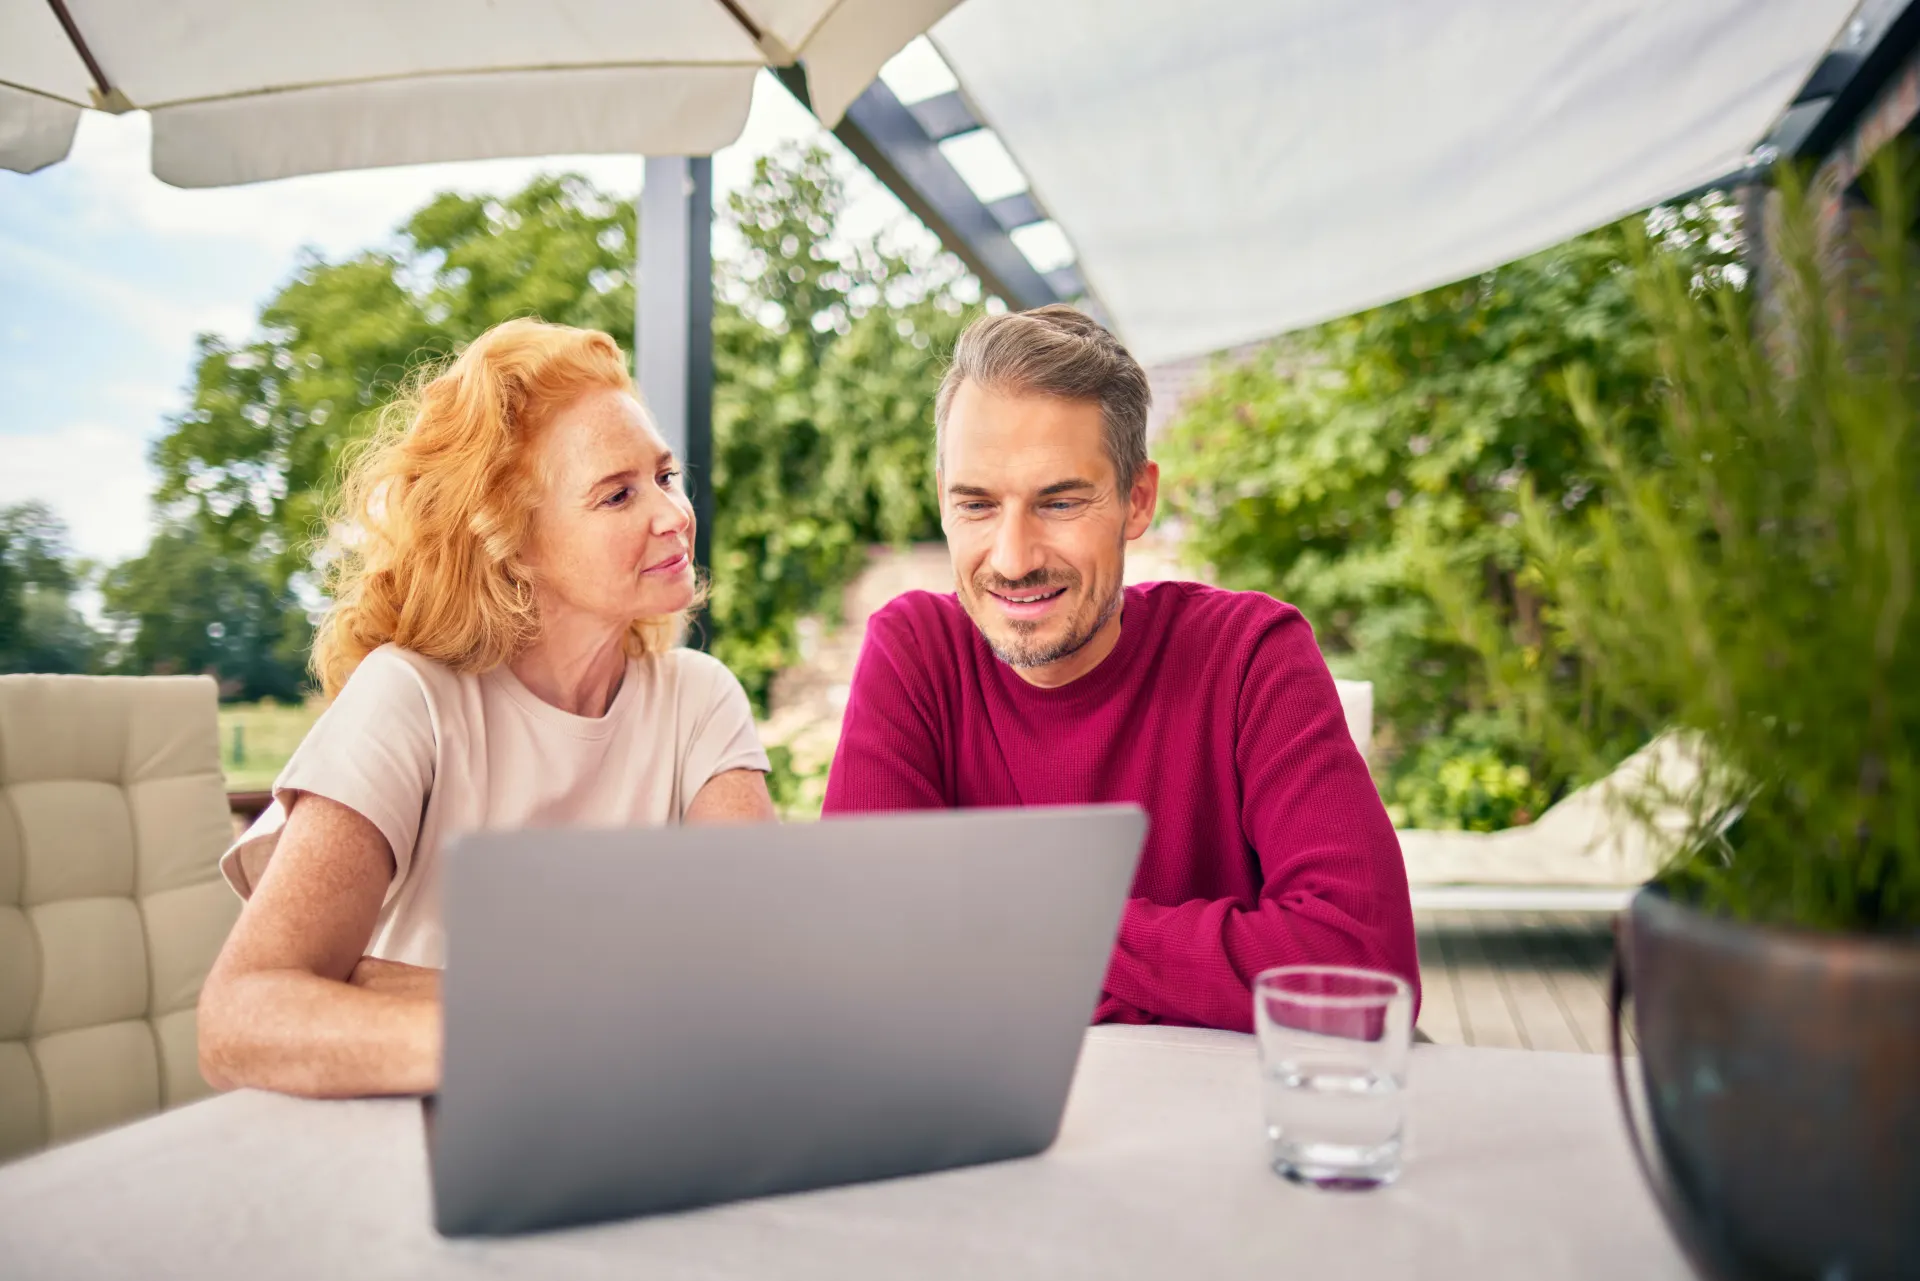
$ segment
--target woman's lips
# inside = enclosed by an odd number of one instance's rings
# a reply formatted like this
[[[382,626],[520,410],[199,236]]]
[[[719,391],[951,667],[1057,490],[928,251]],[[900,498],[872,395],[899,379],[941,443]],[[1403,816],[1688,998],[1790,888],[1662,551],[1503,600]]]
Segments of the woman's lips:
[[[677,573],[687,567],[689,560],[687,553],[683,551],[668,559],[650,566],[643,570],[643,574],[657,576],[664,576]]]

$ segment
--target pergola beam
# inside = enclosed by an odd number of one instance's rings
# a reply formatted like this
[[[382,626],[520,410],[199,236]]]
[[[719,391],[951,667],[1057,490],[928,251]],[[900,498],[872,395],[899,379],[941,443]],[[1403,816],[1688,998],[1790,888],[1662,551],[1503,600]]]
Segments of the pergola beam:
[[[1897,76],[1909,70],[1920,47],[1920,3],[1909,2],[1868,50],[1830,54],[1816,69],[1796,102],[1813,100],[1820,89],[1830,95],[1826,108],[1791,146],[1792,155],[1816,160],[1831,153],[1862,119]]]
[[[929,229],[979,277],[984,288],[1017,309],[1028,309],[1063,300],[1017,248],[1007,231],[969,187],[915,115],[881,81],[875,81],[856,101],[833,132]]]
[[[952,91],[906,105],[907,109],[921,126],[930,140],[936,143],[980,129],[982,125],[959,91]]]
[[[1039,207],[1030,192],[1022,192],[986,203],[986,209],[995,222],[1008,232],[1045,220],[1047,216]]]
[[[639,210],[639,270],[636,285],[635,361],[637,381],[664,440],[680,460],[696,516],[694,563],[709,568],[714,515],[712,409],[713,372],[712,163],[709,157],[647,157]]]
[[[980,200],[938,147],[940,141],[981,127],[957,92],[910,105],[903,103],[878,79],[861,94],[832,132],[981,281],[983,289],[1018,310],[1072,299],[1074,295],[1058,292],[1048,276],[1036,271],[1010,238],[1010,231],[1046,217],[1032,197],[1024,194],[990,206]],[[776,69],[776,75],[803,105],[811,106],[804,70],[796,66]],[[1021,222],[1003,221],[1019,215]]]

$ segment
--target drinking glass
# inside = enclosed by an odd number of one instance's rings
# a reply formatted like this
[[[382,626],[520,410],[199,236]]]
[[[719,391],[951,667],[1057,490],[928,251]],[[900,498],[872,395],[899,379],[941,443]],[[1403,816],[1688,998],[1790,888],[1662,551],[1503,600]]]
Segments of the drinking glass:
[[[1328,966],[1287,966],[1261,972],[1254,985],[1255,1022],[1263,1068],[1265,1114],[1273,1169],[1291,1180],[1322,1188],[1365,1189],[1392,1182],[1400,1172],[1413,1005],[1411,985],[1395,975],[1363,969]]]

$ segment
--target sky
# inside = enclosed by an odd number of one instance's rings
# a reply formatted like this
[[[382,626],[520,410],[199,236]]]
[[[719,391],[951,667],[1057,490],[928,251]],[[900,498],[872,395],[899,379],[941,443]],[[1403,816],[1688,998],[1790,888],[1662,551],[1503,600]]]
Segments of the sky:
[[[234,188],[189,191],[168,187],[147,172],[149,129],[144,113],[117,117],[88,112],[67,161],[27,176],[0,170],[0,466],[0,504],[42,499],[68,524],[74,552],[102,562],[141,553],[150,531],[148,448],[171,414],[185,408],[195,335],[210,330],[237,339],[251,332],[257,309],[292,275],[303,248],[336,260],[385,241],[409,213],[441,190],[511,192],[538,171],[579,171],[610,191],[638,193],[643,162],[637,157],[557,157],[421,166],[304,177]],[[753,160],[787,140],[832,139],[770,76],[762,75],[742,138],[715,156],[716,205],[750,178]],[[860,170],[851,179],[846,231],[926,235],[886,190]]]

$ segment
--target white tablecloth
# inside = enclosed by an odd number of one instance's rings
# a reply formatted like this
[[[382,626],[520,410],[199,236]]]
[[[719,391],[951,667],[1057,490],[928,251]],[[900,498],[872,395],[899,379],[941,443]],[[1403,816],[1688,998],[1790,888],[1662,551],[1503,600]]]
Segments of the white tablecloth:
[[[1035,1159],[509,1240],[443,1241],[430,1229],[428,1177],[418,1104],[408,1101],[308,1102],[248,1091],[220,1097],[0,1168],[0,1276],[15,1281],[44,1278],[354,1278],[821,1278],[1256,1278],[1261,1281],[1349,1278],[1679,1280],[1688,1275],[1631,1163],[1602,1056],[1418,1046],[1412,1063],[1410,1164],[1397,1186],[1369,1193],[1326,1193],[1290,1185],[1267,1170],[1253,1039],[1224,1033],[1102,1028],[1090,1032],[1059,1143]]]

